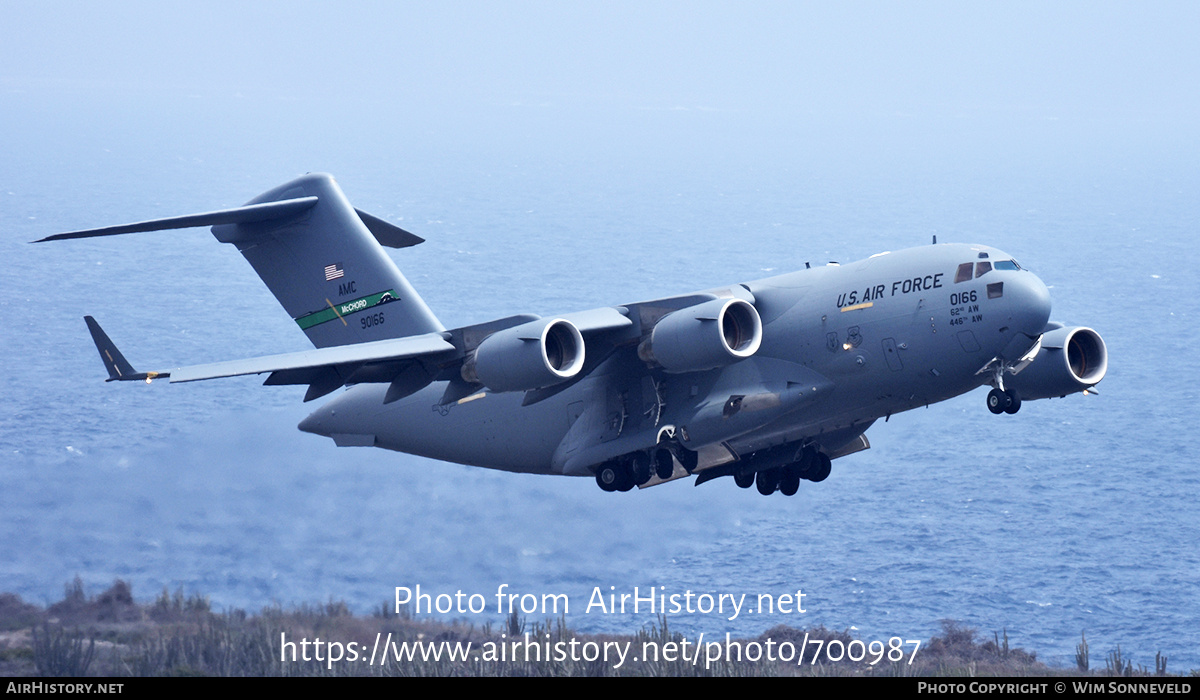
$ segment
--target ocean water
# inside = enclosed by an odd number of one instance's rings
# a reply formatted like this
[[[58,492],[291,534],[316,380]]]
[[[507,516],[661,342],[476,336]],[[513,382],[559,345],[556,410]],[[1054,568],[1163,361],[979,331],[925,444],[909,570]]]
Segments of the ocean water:
[[[1163,651],[1172,671],[1200,667],[1200,516],[1197,507],[1197,262],[1194,239],[1200,171],[1154,127],[1124,137],[1120,150],[1101,137],[1126,126],[1019,124],[984,144],[990,123],[946,133],[947,119],[913,123],[882,117],[838,130],[816,119],[798,136],[779,120],[758,115],[636,114],[612,120],[583,109],[515,116],[501,108],[455,122],[391,123],[382,116],[355,116],[336,130],[298,120],[267,139],[253,127],[270,111],[166,103],[129,130],[118,106],[76,125],[73,97],[11,97],[0,125],[22,133],[0,165],[0,252],[9,263],[0,279],[0,401],[0,589],[48,604],[77,573],[93,594],[122,577],[142,599],[168,588],[210,595],[215,606],[247,608],[338,599],[363,613],[392,598],[395,586],[482,595],[494,611],[494,592],[569,595],[569,624],[591,632],[627,631],[655,621],[655,615],[585,611],[594,591],[779,595],[803,590],[805,613],[672,614],[671,623],[693,636],[756,635],[776,624],[850,629],[864,639],[929,639],[946,619],[1007,637],[1050,663],[1072,666],[1075,645],[1086,632],[1094,664],[1118,646],[1139,665]],[[427,243],[391,254],[433,310],[450,327],[522,312],[549,314],[674,294],[930,242],[930,238],[997,245],[1040,276],[1052,290],[1055,320],[1093,327],[1106,339],[1111,363],[1099,395],[1028,403],[1016,417],[990,415],[982,391],[879,423],[868,432],[873,449],[835,462],[832,477],[789,498],[742,491],[725,479],[694,488],[687,481],[627,494],[604,494],[589,480],[498,473],[367,448],[343,448],[294,428],[308,412],[297,387],[261,387],[255,377],[182,385],[107,384],[81,316],[94,314],[136,367],[150,369],[305,349],[305,340],[237,253],[202,230],[34,245],[26,242],[53,232],[233,206],[307,169],[333,172],[355,205],[426,237]]]

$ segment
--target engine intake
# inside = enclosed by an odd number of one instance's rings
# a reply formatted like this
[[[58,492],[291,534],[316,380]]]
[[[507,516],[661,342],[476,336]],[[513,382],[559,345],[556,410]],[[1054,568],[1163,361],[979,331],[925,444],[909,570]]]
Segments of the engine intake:
[[[1015,389],[1022,399],[1029,400],[1064,396],[1090,388],[1103,379],[1107,369],[1107,354],[1106,345],[1098,333],[1087,327],[1066,327],[1046,332],[1042,337],[1041,347],[1031,363],[1016,375],[1005,381],[1006,387]]]
[[[531,390],[553,385],[574,377],[584,367],[585,347],[581,333],[572,323],[564,319],[540,319],[494,333],[483,340],[462,366],[461,375],[468,382],[479,383],[496,392]]]
[[[663,317],[639,348],[639,357],[645,362],[658,365],[671,374],[705,370],[727,365],[753,355],[760,346],[762,337],[762,322],[755,307],[744,300],[733,298],[729,299],[717,299],[673,312]]]

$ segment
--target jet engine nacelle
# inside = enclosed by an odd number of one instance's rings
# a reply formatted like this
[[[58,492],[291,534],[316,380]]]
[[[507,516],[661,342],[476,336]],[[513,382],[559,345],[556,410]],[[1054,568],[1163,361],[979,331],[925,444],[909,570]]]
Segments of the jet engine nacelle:
[[[563,319],[539,319],[494,333],[483,340],[463,365],[461,373],[464,380],[481,384],[496,392],[533,390],[562,382],[578,374],[584,365],[585,347],[581,332],[570,322]]]
[[[1098,333],[1087,327],[1062,327],[1043,334],[1040,349],[1030,364],[1014,376],[1005,380],[1005,386],[1016,390],[1023,400],[1060,397],[1088,389],[1103,379],[1107,368],[1107,356],[1106,345]]]
[[[639,348],[639,355],[643,361],[659,365],[669,373],[700,371],[724,366],[753,355],[760,346],[762,335],[762,324],[757,310],[749,303],[739,298],[717,299],[673,312],[663,317],[655,326],[650,336]]]

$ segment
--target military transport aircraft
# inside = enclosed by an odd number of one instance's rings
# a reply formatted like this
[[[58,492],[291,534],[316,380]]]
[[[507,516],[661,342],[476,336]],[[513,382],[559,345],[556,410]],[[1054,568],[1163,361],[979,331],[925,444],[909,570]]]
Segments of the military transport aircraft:
[[[424,239],[353,207],[330,175],[309,173],[233,209],[49,236],[44,241],[212,225],[216,240],[234,244],[315,346],[315,350],[151,372],[135,371],[91,316],[85,319],[112,381],[168,379],[173,383],[268,372],[265,385],[308,384],[306,402],[349,387],[298,424],[301,430],[329,437],[339,446],[374,446],[468,465],[519,472],[593,477],[605,491],[623,491],[696,475],[695,484],[730,475],[740,487],[794,495],[802,479],[819,483],[829,475],[832,460],[869,448],[864,432],[878,419],[988,386],[987,405],[993,414],[1016,413],[1024,401],[1089,391],[1107,372],[1107,347],[1095,330],[1049,322],[1051,299],[1042,281],[1000,250],[981,245],[940,244],[875,255],[852,264],[811,267],[770,278],[670,297],[543,318],[526,314],[446,330],[381,247],[405,248]]]

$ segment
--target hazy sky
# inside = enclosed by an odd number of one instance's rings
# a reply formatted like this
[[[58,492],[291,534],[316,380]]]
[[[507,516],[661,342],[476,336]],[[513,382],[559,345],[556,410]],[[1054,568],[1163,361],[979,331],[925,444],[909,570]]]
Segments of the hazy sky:
[[[1035,110],[1048,114],[1110,111],[1151,117],[1173,112],[1195,115],[1198,99],[1200,5],[1195,3],[1013,2],[826,3],[642,2],[320,2],[5,2],[0,30],[0,85],[7,89],[96,86],[122,91],[190,91],[218,97],[240,92],[327,99],[379,98],[430,103],[449,101],[589,100],[616,101],[648,107],[814,110]]]
[[[235,166],[211,161],[226,152],[273,163],[275,174],[347,168],[364,161],[421,162],[426,169],[453,157],[510,160],[515,156],[591,165],[602,159],[621,164],[691,163],[709,169],[807,164],[816,172],[901,173],[937,165],[1014,172],[1062,163],[1103,165],[1114,157],[1138,164],[1200,159],[1200,3],[921,2],[917,3],[535,2],[200,2],[0,2],[0,130],[0,155],[24,170],[60,152],[59,168],[99,145],[129,160],[102,166],[128,172],[130,162],[161,170],[150,155],[159,152],[181,159],[208,158],[214,170]]]

